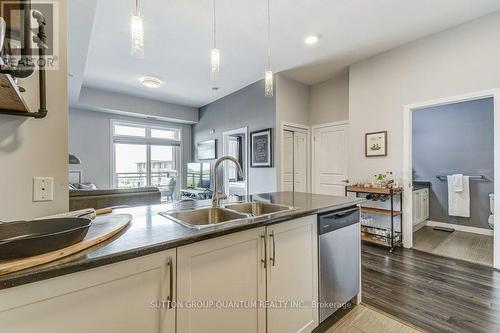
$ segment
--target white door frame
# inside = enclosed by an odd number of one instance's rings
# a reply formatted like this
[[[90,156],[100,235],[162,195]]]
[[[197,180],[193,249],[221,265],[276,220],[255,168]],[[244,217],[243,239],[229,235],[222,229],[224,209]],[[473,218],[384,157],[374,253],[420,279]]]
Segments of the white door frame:
[[[495,89],[437,99],[404,106],[404,111],[403,144],[404,148],[403,155],[403,172],[404,176],[403,185],[404,190],[403,195],[403,246],[409,248],[413,247],[412,212],[413,212],[412,201],[412,112],[425,108],[439,106],[488,98],[494,98],[494,186],[494,192],[500,194],[500,88]],[[494,229],[494,241],[493,254],[494,260],[493,267],[500,270],[500,230],[497,224]],[[494,207],[495,212],[500,212],[500,200],[495,200]]]
[[[249,195],[249,167],[248,169],[249,161],[249,136],[248,127],[244,127],[240,128],[222,132],[224,133],[222,135],[223,141],[222,149],[223,151],[223,155],[227,154],[226,148],[227,146],[227,136],[235,134],[245,133],[245,143],[243,147],[244,149],[243,155],[244,153],[245,162],[242,166],[245,176],[245,195]],[[229,193],[228,189],[229,185],[227,181],[228,177],[227,172],[227,168],[223,168],[223,184],[225,191],[225,193]]]
[[[310,133],[310,127],[306,125],[298,124],[290,122],[282,121],[280,125],[280,159],[279,182],[279,189],[283,191],[282,177],[282,173],[284,162],[284,132],[287,131],[297,132],[301,132],[306,134],[306,151],[307,161],[306,165],[307,170],[306,173],[307,191],[311,193],[311,168]]]
[[[312,176],[311,178],[312,186],[311,188],[313,193],[316,193],[315,182],[315,163],[316,159],[315,154],[315,140],[314,140],[317,130],[328,127],[347,126],[347,131],[349,131],[349,120],[340,121],[321,124],[312,126],[312,136],[313,140],[311,140],[312,161],[311,172]],[[348,164],[349,160],[348,155],[346,160],[347,166],[346,175],[346,179],[348,179],[349,169]],[[348,151],[349,145],[348,141],[347,141],[349,137],[349,133],[347,133],[346,142],[346,152]]]

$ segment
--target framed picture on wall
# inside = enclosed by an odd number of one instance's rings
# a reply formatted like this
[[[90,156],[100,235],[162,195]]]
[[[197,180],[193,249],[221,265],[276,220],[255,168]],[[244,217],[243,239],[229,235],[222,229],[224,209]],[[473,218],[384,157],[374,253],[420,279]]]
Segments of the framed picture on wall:
[[[387,131],[383,131],[379,132],[365,133],[365,157],[372,157],[387,156]]]
[[[199,142],[197,145],[197,156],[198,160],[212,160],[217,158],[216,139],[211,139],[213,140],[208,140]]]
[[[272,152],[273,148],[272,139],[272,129],[269,128],[264,130],[256,131],[250,133],[251,163],[251,167],[273,167],[273,159]]]

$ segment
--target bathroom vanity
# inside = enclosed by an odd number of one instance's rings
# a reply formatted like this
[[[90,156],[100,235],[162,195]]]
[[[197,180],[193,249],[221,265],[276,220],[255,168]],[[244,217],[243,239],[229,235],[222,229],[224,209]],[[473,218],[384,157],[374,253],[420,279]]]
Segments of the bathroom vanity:
[[[261,204],[221,203],[236,214],[253,212],[235,220],[201,228],[189,227],[158,213],[175,214],[175,218],[187,220],[180,212],[197,212],[211,202],[203,201],[172,205],[147,206],[120,210],[115,212],[132,214],[134,218],[129,228],[116,238],[88,251],[45,265],[6,275],[0,276],[0,320],[3,330],[15,332],[262,332],[309,332],[318,325],[318,215],[357,206],[363,199],[326,196],[302,193],[280,192],[238,198],[236,201],[268,203],[269,207]],[[353,247],[355,263],[359,263],[359,245]],[[283,207],[276,211],[272,210],[273,205]]]

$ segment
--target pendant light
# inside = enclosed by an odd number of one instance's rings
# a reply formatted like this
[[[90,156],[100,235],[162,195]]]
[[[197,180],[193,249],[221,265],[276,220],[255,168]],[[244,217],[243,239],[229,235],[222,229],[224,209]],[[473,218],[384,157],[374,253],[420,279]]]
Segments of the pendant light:
[[[211,79],[216,81],[219,77],[220,65],[220,52],[218,48],[217,47],[216,24],[216,0],[213,0],[213,48],[211,49],[210,56],[210,63]]]
[[[273,97],[273,73],[271,69],[271,57],[270,34],[271,19],[270,14],[270,0],[267,0],[267,44],[268,49],[267,56],[267,69],[265,73],[265,96],[268,97]]]
[[[131,14],[130,29],[130,35],[131,39],[130,52],[133,57],[141,59],[144,58],[144,27],[142,14],[140,13],[138,0],[135,0],[135,11]]]

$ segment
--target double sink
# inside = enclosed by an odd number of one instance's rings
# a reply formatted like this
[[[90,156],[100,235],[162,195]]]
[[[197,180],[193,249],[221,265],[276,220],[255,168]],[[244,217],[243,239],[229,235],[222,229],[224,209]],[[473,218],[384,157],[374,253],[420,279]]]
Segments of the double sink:
[[[209,207],[186,210],[181,210],[158,213],[161,215],[173,221],[190,228],[199,229],[210,227],[248,218],[274,214],[293,210],[293,207],[265,202],[244,202],[240,203],[233,203],[227,204],[222,207]]]

